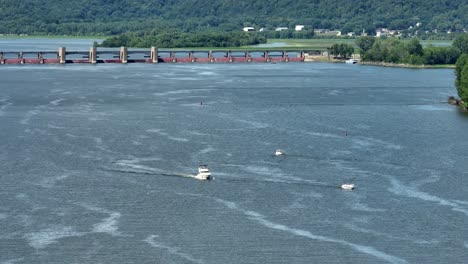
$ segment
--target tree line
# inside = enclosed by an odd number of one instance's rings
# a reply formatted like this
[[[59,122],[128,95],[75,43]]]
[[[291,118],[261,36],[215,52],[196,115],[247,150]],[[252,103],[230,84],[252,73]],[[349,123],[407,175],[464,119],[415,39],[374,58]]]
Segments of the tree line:
[[[451,46],[445,47],[430,46],[423,48],[418,39],[414,38],[409,41],[406,41],[395,38],[391,38],[383,39],[366,36],[357,38],[356,43],[360,50],[361,58],[364,61],[368,61],[394,63],[403,63],[419,65],[422,64],[430,65],[441,64],[455,64],[460,55],[464,53],[468,53],[468,34],[464,33],[456,37]]]
[[[455,83],[459,97],[460,97],[462,106],[465,110],[468,110],[468,52],[462,55],[461,55],[456,64],[455,73],[456,78]]]
[[[153,46],[167,48],[179,48],[202,47],[236,47],[260,44],[261,43],[266,43],[266,39],[265,35],[248,32],[207,32],[189,33],[177,31],[169,33],[167,32],[163,32],[154,31],[147,33],[128,33],[113,37],[105,40],[96,46],[107,47],[120,47],[122,46],[140,48],[147,48]]]
[[[140,31],[150,31],[156,27],[163,29],[167,32],[178,30],[185,32],[207,31],[214,29],[221,31],[232,31],[239,30],[246,26],[253,26],[256,30],[263,28],[273,31],[277,27],[285,27],[292,28],[296,25],[305,25],[305,29],[337,29],[343,33],[352,32],[358,33],[365,32],[373,34],[377,28],[385,28],[403,30],[412,27],[414,31],[408,31],[422,36],[436,29],[440,32],[462,32],[468,28],[468,1],[413,0],[399,1],[391,0],[361,0],[357,1],[341,0],[239,0],[235,1],[229,0],[197,0],[160,1],[148,0],[76,0],[72,1],[52,0],[0,0],[0,34],[28,34],[111,35]]]

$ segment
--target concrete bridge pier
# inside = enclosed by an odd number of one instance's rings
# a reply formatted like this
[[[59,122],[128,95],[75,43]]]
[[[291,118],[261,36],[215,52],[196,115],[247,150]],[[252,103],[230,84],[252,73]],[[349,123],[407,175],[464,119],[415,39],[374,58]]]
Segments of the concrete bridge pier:
[[[196,61],[194,56],[193,55],[193,51],[189,51],[189,58],[191,63],[192,61],[192,63]]]
[[[127,47],[123,47],[123,45],[120,49],[120,55],[119,55],[121,63],[123,64],[127,64],[128,60],[128,52]]]
[[[40,52],[38,54],[38,60],[40,64],[43,64],[44,63],[43,54],[44,53]]]
[[[19,52],[18,55],[18,59],[20,64],[24,64],[24,59],[23,52]]]
[[[151,51],[150,56],[152,64],[153,63],[158,63],[158,48],[156,47],[151,47]]]
[[[264,52],[264,57],[266,61],[266,62],[270,62],[271,60],[269,56],[269,52],[267,51]]]
[[[91,49],[90,47],[89,54],[89,63],[94,64],[98,63],[97,62],[97,54],[96,56],[97,49],[96,47],[92,47]]]
[[[213,56],[213,52],[210,50],[208,53],[208,57],[210,62],[215,62],[215,60]]]
[[[58,55],[59,63],[61,64],[65,64],[66,62],[66,48],[64,47],[60,47],[59,50]]]

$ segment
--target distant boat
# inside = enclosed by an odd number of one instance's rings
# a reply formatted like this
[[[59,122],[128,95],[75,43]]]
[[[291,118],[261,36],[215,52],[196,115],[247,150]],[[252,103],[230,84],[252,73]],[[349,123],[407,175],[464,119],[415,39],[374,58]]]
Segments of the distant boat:
[[[353,190],[355,188],[354,184],[342,184],[341,187],[342,189],[349,190]]]
[[[357,60],[353,59],[349,59],[344,62],[347,64],[356,64],[357,62]]]
[[[198,168],[198,173],[195,177],[196,179],[203,180],[211,180],[214,178],[211,176],[211,172],[209,170],[207,165],[200,165]]]
[[[278,149],[275,151],[275,155],[278,156],[280,156],[285,155],[284,151],[280,150],[282,149]]]

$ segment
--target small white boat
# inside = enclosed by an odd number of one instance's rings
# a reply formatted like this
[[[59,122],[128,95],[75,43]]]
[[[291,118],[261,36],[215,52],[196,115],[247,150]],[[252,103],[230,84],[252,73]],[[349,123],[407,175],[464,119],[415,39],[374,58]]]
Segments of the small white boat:
[[[356,64],[357,62],[357,60],[353,59],[349,59],[344,62],[347,64]]]
[[[355,188],[354,184],[345,183],[347,184],[342,184],[341,187],[342,189],[349,190],[353,190]]]
[[[280,149],[278,149],[275,151],[275,155],[278,156],[286,155],[285,154],[285,152]]]
[[[211,176],[211,172],[209,170],[207,165],[200,165],[198,168],[198,173],[195,177],[196,179],[203,180],[211,180],[214,178]]]

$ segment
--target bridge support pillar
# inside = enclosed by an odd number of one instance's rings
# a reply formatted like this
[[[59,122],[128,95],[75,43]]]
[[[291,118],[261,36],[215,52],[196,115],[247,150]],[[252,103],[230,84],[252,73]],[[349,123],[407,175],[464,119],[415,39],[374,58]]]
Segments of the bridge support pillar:
[[[120,49],[120,57],[119,55],[122,64],[126,64],[128,62],[127,58],[128,60],[128,52],[127,47],[123,47],[123,45]]]
[[[247,62],[251,62],[252,60],[251,55],[249,51],[248,50],[245,54],[245,55]]]
[[[65,64],[66,62],[66,48],[64,47],[60,47],[59,50],[58,55],[59,63],[61,64]]]
[[[97,62],[97,57],[96,52],[97,54],[97,49],[96,47],[92,47],[91,49],[90,47],[89,54],[89,63],[94,64],[98,63]]]
[[[271,60],[269,56],[269,52],[267,51],[264,52],[264,57],[266,61],[266,62],[270,62]]]
[[[189,51],[189,56],[190,62],[193,62],[191,63],[195,62],[195,57],[193,55],[193,51]]]
[[[38,59],[40,64],[43,64],[44,63],[43,54],[44,53],[40,52],[38,54]]]
[[[24,64],[24,59],[23,52],[19,52],[18,55],[19,62],[22,64]]]
[[[158,48],[156,47],[151,47],[151,51],[150,56],[152,64],[153,63],[158,63]]]
[[[215,60],[213,56],[213,52],[210,50],[208,53],[208,57],[210,62],[215,62]]]
[[[289,61],[289,59],[286,51],[283,51],[282,54],[282,61],[287,62]]]

